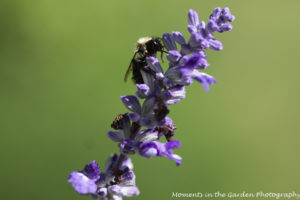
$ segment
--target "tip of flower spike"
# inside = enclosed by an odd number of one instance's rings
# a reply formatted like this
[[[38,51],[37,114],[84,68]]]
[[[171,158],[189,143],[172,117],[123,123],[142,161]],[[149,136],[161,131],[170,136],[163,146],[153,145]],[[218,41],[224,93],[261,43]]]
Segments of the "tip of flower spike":
[[[231,22],[235,20],[235,16],[231,14],[230,9],[227,7],[225,7],[222,11],[222,13],[227,21]]]
[[[219,17],[220,14],[222,9],[220,7],[216,7],[211,15],[211,17]]]

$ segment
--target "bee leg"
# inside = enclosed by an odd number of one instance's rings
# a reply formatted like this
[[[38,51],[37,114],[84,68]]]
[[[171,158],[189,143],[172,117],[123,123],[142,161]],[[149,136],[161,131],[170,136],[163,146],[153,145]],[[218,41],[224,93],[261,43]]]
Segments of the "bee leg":
[[[167,55],[168,52],[164,50],[159,51],[161,52],[161,58],[162,62],[164,62],[163,59],[163,53],[166,53]]]

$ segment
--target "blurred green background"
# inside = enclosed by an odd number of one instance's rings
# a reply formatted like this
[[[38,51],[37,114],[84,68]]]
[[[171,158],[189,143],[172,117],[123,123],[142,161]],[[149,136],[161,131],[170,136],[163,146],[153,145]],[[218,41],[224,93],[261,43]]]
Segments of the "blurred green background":
[[[163,32],[181,31],[187,36],[187,11],[191,8],[199,12],[200,19],[206,20],[214,8],[228,6],[236,17],[233,31],[215,36],[223,42],[224,50],[220,52],[208,51],[208,61],[211,65],[206,71],[217,79],[219,83],[212,87],[210,92],[206,93],[200,84],[194,84],[187,89],[187,99],[171,107],[171,115],[177,126],[176,138],[182,141],[182,148],[175,151],[184,158],[182,166],[176,167],[173,161],[162,158],[147,159],[137,156],[132,157],[137,178],[137,184],[141,191],[141,195],[134,199],[171,199],[172,192],[254,192],[258,191],[271,192],[300,192],[300,144],[299,104],[300,100],[299,60],[300,30],[300,1],[250,0],[246,1],[234,0],[227,1],[211,0],[165,0],[146,1],[136,0],[119,1],[88,0],[84,1],[56,0],[0,0],[0,142],[1,172],[0,183],[1,199],[53,200],[90,199],[74,192],[67,180],[69,173],[73,170],[81,170],[86,163],[96,159],[102,169],[105,161],[110,154],[118,151],[116,144],[109,141],[106,134],[115,115],[126,112],[118,96],[135,93],[135,86],[130,82],[124,85],[123,78],[133,53],[136,41],[139,37],[151,35],[160,37]]]

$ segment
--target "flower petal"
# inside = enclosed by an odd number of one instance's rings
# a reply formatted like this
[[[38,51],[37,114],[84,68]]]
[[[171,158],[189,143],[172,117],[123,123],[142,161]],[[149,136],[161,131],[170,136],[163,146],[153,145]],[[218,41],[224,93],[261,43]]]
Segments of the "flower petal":
[[[87,165],[86,165],[82,172],[83,173],[89,178],[92,179],[98,179],[99,177],[99,165],[95,162],[97,161],[92,161]]]
[[[173,32],[172,34],[174,38],[175,41],[181,45],[187,44],[186,43],[184,36],[179,32]]]
[[[123,174],[122,175],[122,180],[120,184],[118,185],[125,186],[131,186],[135,185],[135,176],[133,172],[132,171],[128,171]]]
[[[127,197],[131,197],[139,195],[140,192],[139,191],[137,187],[135,186],[124,186],[124,187],[117,185],[113,185],[108,187],[108,190],[111,194],[124,196]]]
[[[141,133],[136,136],[135,140],[139,142],[154,141],[158,139],[158,132],[151,129],[145,129],[147,130],[143,130]]]
[[[168,52],[166,56],[169,61],[174,63],[178,61],[182,56],[181,53],[176,50],[172,50]]]
[[[216,83],[216,79],[213,77],[205,73],[197,71],[198,70],[194,70],[192,74],[192,77],[199,82],[202,83],[202,84],[204,88],[208,93],[209,89],[209,85],[211,85],[215,83]]]
[[[148,85],[144,84],[136,84],[137,89],[138,89],[137,93],[136,93],[138,97],[142,98],[146,98],[149,94],[150,93],[150,89]]]
[[[163,72],[162,68],[160,64],[160,63],[156,57],[150,56],[145,58],[147,59],[146,60],[152,70],[156,72],[156,73]]]
[[[219,51],[223,49],[223,47],[222,43],[218,40],[214,39],[210,39],[209,42],[209,48],[213,50]]]
[[[141,111],[141,106],[139,102],[139,101],[136,96],[130,95],[126,96],[121,96],[121,99],[126,108],[136,113],[140,113]]]
[[[188,13],[188,21],[189,25],[192,25],[197,26],[199,24],[199,20],[198,13],[195,11],[191,9],[190,9]]]
[[[122,132],[114,131],[109,131],[107,134],[110,139],[115,142],[121,142],[124,138],[122,134],[120,133]]]
[[[171,50],[177,50],[177,47],[174,39],[172,35],[167,33],[164,33],[162,39],[163,42],[165,47],[170,51]]]
[[[155,98],[153,97],[146,99],[143,104],[142,109],[142,116],[146,116],[152,112],[153,112],[153,109],[156,103]]]
[[[80,194],[95,194],[97,189],[97,185],[95,182],[95,180],[89,178],[82,173],[81,172],[73,171],[70,175],[68,179],[68,183],[69,181],[72,185],[75,191],[79,193]]]
[[[105,188],[100,188],[97,192],[97,194],[101,197],[106,197],[107,195],[107,188],[103,187]]]
[[[143,142],[138,145],[139,154],[144,157],[149,158],[156,156],[157,156],[159,155],[159,151],[156,143],[154,142]]]

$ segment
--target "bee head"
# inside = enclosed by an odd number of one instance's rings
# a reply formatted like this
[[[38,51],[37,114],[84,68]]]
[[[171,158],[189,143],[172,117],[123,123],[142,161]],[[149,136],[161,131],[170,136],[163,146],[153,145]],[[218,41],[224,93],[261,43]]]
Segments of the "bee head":
[[[153,37],[153,38],[145,43],[147,51],[149,55],[154,55],[157,53],[155,52],[161,51],[163,50],[163,46],[161,42],[160,38],[157,37]]]

